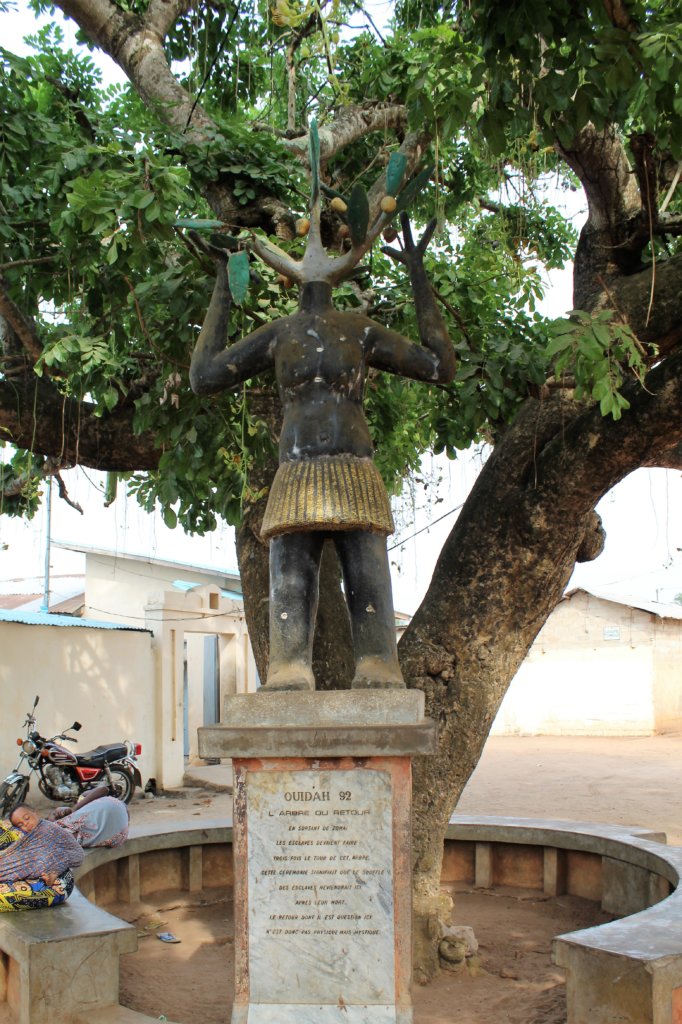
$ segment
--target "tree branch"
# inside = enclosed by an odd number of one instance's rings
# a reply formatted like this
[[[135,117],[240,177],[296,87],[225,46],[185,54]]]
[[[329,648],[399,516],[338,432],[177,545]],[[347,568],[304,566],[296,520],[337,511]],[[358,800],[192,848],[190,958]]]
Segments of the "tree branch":
[[[614,26],[630,33],[634,33],[638,31],[638,27],[629,14],[622,0],[604,0],[604,6],[607,16],[611,21]]]
[[[622,390],[631,405],[619,421],[601,415],[597,405],[585,411],[564,427],[544,448],[537,458],[534,484],[527,500],[534,506],[547,500],[550,493],[554,502],[568,503],[587,514],[604,494],[627,474],[642,465],[666,465],[671,458],[671,452],[682,436],[682,351],[678,351],[651,370],[642,386],[636,381],[626,383]]]
[[[39,359],[42,354],[43,349],[36,326],[34,321],[23,313],[9,295],[4,278],[0,274],[0,316],[4,317],[34,363]]]
[[[332,123],[319,128],[320,156],[322,162],[327,162],[342,149],[356,141],[375,131],[405,131],[407,127],[407,111],[403,105],[384,103],[378,103],[365,106],[350,105],[342,108]],[[302,163],[308,165],[308,134],[296,137],[283,139],[283,145]]]
[[[124,472],[157,468],[160,452],[151,433],[136,435],[133,430],[134,408],[128,404],[116,407],[112,412],[97,416],[93,403],[79,401],[62,395],[50,380],[26,373],[23,377],[0,381],[0,434],[16,446],[43,454],[55,460],[58,466],[82,464],[97,469]]]
[[[89,38],[115,61],[123,70],[144,102],[170,127],[183,132],[191,115],[192,125],[186,135],[194,141],[204,140],[206,129],[216,127],[200,106],[194,106],[193,100],[172,74],[163,47],[165,34],[160,34],[161,27],[169,28],[177,16],[192,5],[181,0],[155,0],[144,20],[122,9],[111,0],[59,0],[59,6],[68,16],[74,19]]]
[[[180,16],[191,10],[194,5],[195,0],[150,0],[144,19],[149,29],[155,32],[162,41],[166,36]]]

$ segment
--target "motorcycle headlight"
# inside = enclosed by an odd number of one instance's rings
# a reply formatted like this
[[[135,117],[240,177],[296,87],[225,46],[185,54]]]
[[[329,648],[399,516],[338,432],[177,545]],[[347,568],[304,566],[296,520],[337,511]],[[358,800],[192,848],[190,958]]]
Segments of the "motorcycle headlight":
[[[22,750],[25,754],[29,756],[35,753],[36,749],[37,749],[34,743],[31,740],[27,739],[22,742]]]

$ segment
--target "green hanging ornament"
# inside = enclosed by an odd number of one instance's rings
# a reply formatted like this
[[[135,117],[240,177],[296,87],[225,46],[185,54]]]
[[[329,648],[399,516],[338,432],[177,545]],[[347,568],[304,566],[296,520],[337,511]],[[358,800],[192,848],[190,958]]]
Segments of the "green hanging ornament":
[[[395,197],[400,189],[407,165],[407,160],[404,154],[397,152],[393,152],[390,156],[386,171],[386,193]]]
[[[248,254],[244,251],[232,254],[229,258],[227,270],[228,274],[228,282],[231,294],[234,301],[237,305],[242,305],[248,293],[250,276],[249,263]]]
[[[354,246],[360,246],[365,243],[369,221],[370,210],[367,194],[361,185],[357,184],[353,188],[349,198],[346,216],[352,242]]]

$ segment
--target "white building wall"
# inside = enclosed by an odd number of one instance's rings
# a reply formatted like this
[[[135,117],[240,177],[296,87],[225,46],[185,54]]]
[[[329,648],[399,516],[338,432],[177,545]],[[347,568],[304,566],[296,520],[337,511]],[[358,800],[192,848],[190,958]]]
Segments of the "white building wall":
[[[0,779],[16,765],[19,754],[16,738],[25,736],[23,721],[37,694],[41,699],[36,710],[37,727],[43,736],[53,736],[78,719],[83,727],[71,749],[83,752],[101,744],[130,740],[142,743],[144,753],[138,763],[143,780],[154,774],[157,754],[154,709],[152,638],[149,633],[75,626],[66,627],[0,622],[0,698],[2,702],[2,728],[0,732]]]
[[[662,619],[649,612],[577,591],[563,600],[548,619],[507,692],[491,730],[492,735],[536,734],[559,735],[647,735],[664,728],[671,731],[682,726],[682,622],[678,619]]]

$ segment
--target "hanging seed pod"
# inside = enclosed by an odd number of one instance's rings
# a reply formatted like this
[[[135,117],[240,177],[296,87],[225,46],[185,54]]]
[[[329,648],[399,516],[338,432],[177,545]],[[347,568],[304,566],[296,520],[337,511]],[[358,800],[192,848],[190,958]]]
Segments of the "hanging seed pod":
[[[383,240],[388,243],[392,243],[397,239],[398,235],[397,230],[393,227],[387,227],[382,233]]]
[[[310,229],[311,222],[309,218],[301,218],[296,221],[296,235],[299,237],[303,237],[307,235]]]
[[[331,200],[330,205],[331,209],[338,213],[342,214],[346,213],[348,207],[346,203],[341,197],[335,197]]]
[[[396,210],[397,206],[397,202],[395,198],[391,195],[387,195],[382,198],[380,205],[381,209],[384,213],[391,214]]]

